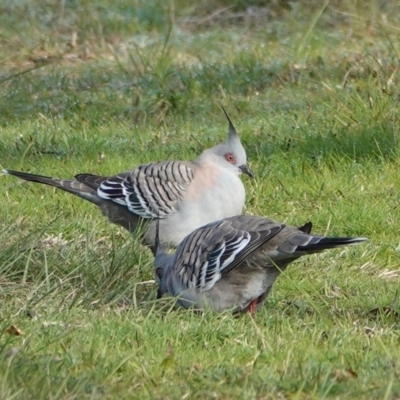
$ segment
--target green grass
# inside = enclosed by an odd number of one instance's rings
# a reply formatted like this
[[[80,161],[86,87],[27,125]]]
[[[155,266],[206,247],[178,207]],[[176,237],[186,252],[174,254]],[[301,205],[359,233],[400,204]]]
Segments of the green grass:
[[[65,193],[0,175],[0,399],[148,398],[153,399],[319,399],[324,398],[391,399],[400,398],[399,301],[400,260],[399,65],[399,8],[394,1],[357,1],[305,2],[222,0],[217,2],[131,1],[64,2],[15,0],[0,5],[0,167],[68,178],[79,172],[111,174],[154,160],[190,159],[226,137],[227,125],[219,105],[227,108],[244,142],[256,180],[244,179],[247,190],[246,213],[264,215],[295,225],[312,219],[317,234],[369,236],[368,244],[305,258],[292,265],[278,280],[264,308],[254,317],[196,313],[178,308],[172,298],[155,299],[151,254],[126,232],[109,225],[94,206]],[[6,331],[13,324],[24,332],[17,337]]]

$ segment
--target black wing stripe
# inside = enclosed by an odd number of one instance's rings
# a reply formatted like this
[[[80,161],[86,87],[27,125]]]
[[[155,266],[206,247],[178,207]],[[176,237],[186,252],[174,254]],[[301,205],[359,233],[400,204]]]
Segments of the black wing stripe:
[[[235,259],[231,262],[223,269],[222,274],[226,274],[238,266],[248,257],[255,251],[260,248],[263,244],[267,242],[277,235],[285,226],[284,224],[278,224],[267,230],[255,232],[250,232],[251,238],[249,243],[240,253],[236,255]]]

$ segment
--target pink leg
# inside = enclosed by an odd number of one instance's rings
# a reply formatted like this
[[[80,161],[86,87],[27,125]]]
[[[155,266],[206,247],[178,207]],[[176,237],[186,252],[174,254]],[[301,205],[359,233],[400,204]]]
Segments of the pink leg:
[[[253,300],[249,305],[249,309],[248,310],[251,315],[253,315],[255,313],[257,304],[257,299]]]

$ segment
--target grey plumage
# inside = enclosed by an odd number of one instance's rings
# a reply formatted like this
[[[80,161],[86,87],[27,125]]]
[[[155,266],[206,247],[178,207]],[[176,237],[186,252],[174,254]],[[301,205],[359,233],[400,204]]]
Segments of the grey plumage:
[[[310,235],[312,224],[308,223],[299,228],[293,228],[267,218],[250,216],[236,216],[209,224],[198,229],[186,237],[173,255],[165,253],[162,246],[158,246],[155,262],[156,278],[159,284],[159,296],[167,292],[179,298],[179,303],[186,308],[193,306],[197,308],[208,306],[219,311],[227,309],[253,312],[263,304],[279,274],[293,261],[304,255],[320,252],[324,250],[364,242],[366,238],[336,238]]]
[[[97,205],[109,220],[132,232],[143,222],[150,222],[145,231],[143,242],[152,247],[154,243],[155,223],[150,221],[155,217],[160,217],[162,230],[161,243],[176,246],[192,231],[205,224],[224,218],[241,214],[245,199],[245,191],[240,176],[243,172],[252,177],[253,175],[247,165],[246,154],[236,130],[226,113],[229,124],[229,132],[227,141],[203,152],[195,161],[171,161],[152,163],[140,166],[132,170],[108,177],[86,174],[77,174],[74,179],[60,179],[11,170],[2,171],[25,180],[49,185],[76,195]]]

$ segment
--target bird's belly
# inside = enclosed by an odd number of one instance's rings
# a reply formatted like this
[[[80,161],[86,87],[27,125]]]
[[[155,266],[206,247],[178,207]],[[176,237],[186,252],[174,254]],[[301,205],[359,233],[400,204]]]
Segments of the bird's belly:
[[[228,276],[216,283],[212,289],[203,293],[207,296],[208,302],[215,310],[221,311],[231,309],[237,311],[242,311],[246,310],[251,302],[263,296],[268,290],[268,283],[262,271],[259,271],[247,274],[248,273],[235,273],[233,270]]]

